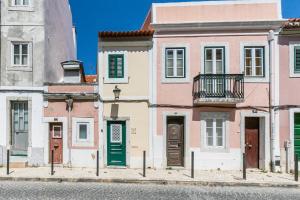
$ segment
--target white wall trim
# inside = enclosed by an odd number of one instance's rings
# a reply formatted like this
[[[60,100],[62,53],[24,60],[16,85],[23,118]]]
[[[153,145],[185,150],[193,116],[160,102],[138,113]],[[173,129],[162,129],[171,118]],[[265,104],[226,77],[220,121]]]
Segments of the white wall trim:
[[[265,82],[269,82],[269,70],[270,65],[269,60],[269,46],[267,41],[245,42],[247,41],[240,43],[240,72],[241,74],[245,74],[244,71],[244,48],[245,46],[256,47],[264,47],[264,77],[246,77],[244,78],[245,82],[251,82],[249,83],[256,82],[260,82],[258,83]]]
[[[207,47],[224,47],[225,49],[225,61],[224,65],[225,69],[225,73],[228,74],[230,73],[230,52],[229,43],[227,42],[202,42],[200,48],[200,53],[201,51],[200,58],[201,59],[200,66],[200,72],[203,73],[204,73],[205,57],[205,54],[204,49]]]
[[[298,78],[300,77],[300,73],[294,73],[294,48],[296,47],[300,47],[300,41],[290,41],[289,44],[289,61],[290,77],[293,78]]]
[[[164,43],[163,45],[162,43],[161,56],[161,62],[163,63],[160,63],[161,67],[161,72],[162,70],[161,77],[161,82],[164,83],[190,83],[190,45],[187,43]],[[183,78],[166,78],[166,67],[165,56],[165,52],[167,48],[185,48],[185,72],[186,76]]]
[[[167,165],[167,117],[184,117],[184,161],[184,168],[190,168],[190,141],[190,120],[190,112],[163,112],[163,152],[162,164],[163,168],[169,167]]]
[[[124,101],[129,100],[143,100],[148,101],[149,99],[149,97],[147,96],[121,96],[119,99],[119,101],[126,100]],[[115,97],[103,97],[102,99],[105,101],[114,101],[115,99]]]
[[[49,134],[49,123],[62,123],[63,125],[63,164],[66,165],[67,165],[70,159],[69,156],[68,137],[68,121],[67,117],[44,117],[43,121],[44,125],[44,161],[46,165],[49,164],[49,143],[50,139]]]

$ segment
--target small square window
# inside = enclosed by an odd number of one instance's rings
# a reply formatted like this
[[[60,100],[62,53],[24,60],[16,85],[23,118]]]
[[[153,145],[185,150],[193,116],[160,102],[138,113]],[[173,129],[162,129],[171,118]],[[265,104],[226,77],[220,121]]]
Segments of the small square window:
[[[300,74],[300,46],[296,46],[295,48],[294,46],[294,73]]]

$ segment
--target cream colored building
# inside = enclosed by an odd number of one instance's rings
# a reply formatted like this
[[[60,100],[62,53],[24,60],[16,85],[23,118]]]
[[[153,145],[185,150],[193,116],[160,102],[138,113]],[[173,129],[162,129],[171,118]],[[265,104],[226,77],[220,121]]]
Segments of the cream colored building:
[[[98,44],[98,60],[100,104],[100,162],[102,167],[112,166],[118,167],[141,168],[143,163],[143,151],[147,151],[147,165],[151,166],[152,161],[149,152],[152,152],[152,143],[150,131],[152,127],[150,124],[152,119],[149,105],[152,88],[151,80],[152,52],[152,31],[137,31],[133,32],[100,32]]]

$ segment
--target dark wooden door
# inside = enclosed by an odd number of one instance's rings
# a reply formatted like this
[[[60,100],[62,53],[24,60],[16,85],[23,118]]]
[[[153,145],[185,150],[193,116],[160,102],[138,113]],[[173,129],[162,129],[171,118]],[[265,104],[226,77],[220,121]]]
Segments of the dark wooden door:
[[[54,158],[53,160],[55,164],[62,164],[63,160],[63,127],[61,123],[51,123],[50,126],[50,132],[49,130],[50,138],[50,146],[49,151],[50,149],[49,156],[49,161],[51,164],[52,154],[52,150],[54,150]]]
[[[245,123],[246,123],[245,128],[245,146],[246,160],[247,168],[259,168],[259,118],[251,117],[252,118],[248,117],[250,118],[246,118]]]
[[[168,117],[167,122],[167,165],[170,166],[184,166],[184,117]]]

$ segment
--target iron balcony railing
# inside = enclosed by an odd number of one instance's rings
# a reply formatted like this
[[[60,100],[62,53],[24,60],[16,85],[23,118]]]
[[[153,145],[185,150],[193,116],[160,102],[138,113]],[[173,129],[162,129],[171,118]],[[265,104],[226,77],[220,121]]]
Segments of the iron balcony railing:
[[[244,75],[242,74],[200,74],[194,78],[193,93],[194,100],[198,99],[217,98],[236,99],[240,100],[244,99]]]

